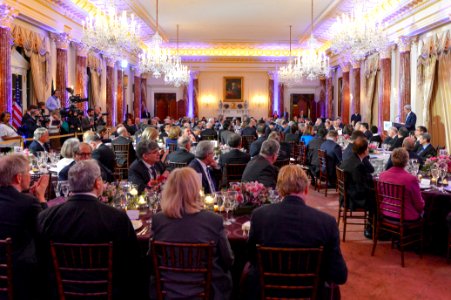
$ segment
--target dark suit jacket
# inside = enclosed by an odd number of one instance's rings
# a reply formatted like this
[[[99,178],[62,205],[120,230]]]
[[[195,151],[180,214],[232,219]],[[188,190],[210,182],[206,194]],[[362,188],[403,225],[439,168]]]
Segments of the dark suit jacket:
[[[347,160],[356,155],[352,152],[353,143],[349,143],[347,147],[345,149],[342,154],[342,157],[343,161]],[[366,170],[368,173],[372,173],[374,172],[374,168],[371,163],[369,157],[369,155],[362,160],[362,162],[366,168]]]
[[[382,139],[380,135],[374,135],[369,139],[369,143],[376,142],[380,143],[379,144],[380,147],[382,143]]]
[[[28,138],[29,138],[33,137],[34,131],[38,128],[37,121],[28,113],[26,113],[23,117],[22,119],[21,130],[26,136]]]
[[[383,144],[387,144],[391,146],[394,141],[394,139],[389,136],[388,136],[384,139]]]
[[[337,284],[342,284],[346,282],[347,278],[347,267],[341,252],[339,242],[339,233],[335,218],[325,213],[306,205],[303,199],[293,196],[286,196],[281,203],[262,206],[254,211],[251,217],[251,227],[248,241],[249,255],[253,270],[256,270],[256,245],[259,244],[267,246],[282,247],[324,247],[322,268],[320,277],[322,281],[333,282]]]
[[[370,172],[368,172],[367,168],[356,154],[343,161],[340,167],[344,170],[346,183],[345,190],[347,194],[348,206],[351,210],[357,208],[374,208],[375,202],[373,187],[373,181]]]
[[[426,148],[425,147],[424,151],[422,146],[420,146],[418,151],[417,154],[420,158],[424,161],[428,158],[435,156],[436,156],[437,153],[435,148],[430,144],[428,144]]]
[[[219,158],[219,164],[222,168],[223,167],[227,164],[246,164],[248,163],[250,159],[250,155],[241,151],[238,149],[231,149],[230,151],[224,154],[221,154]]]
[[[417,159],[418,162],[420,166],[420,170],[422,168],[423,164],[423,159],[420,157],[418,155],[415,151],[408,151],[409,155],[409,159]],[[391,158],[391,155],[386,164],[385,169],[386,170],[387,170],[394,166],[393,165]]]
[[[149,170],[142,160],[137,159],[130,165],[128,173],[128,180],[133,183],[138,185],[138,193],[142,193],[147,185],[151,178]],[[157,162],[154,166],[158,177],[160,175],[165,171],[165,166],[161,162]]]
[[[201,140],[202,140],[204,136],[214,136],[215,141],[217,138],[217,133],[214,129],[210,128],[207,128],[205,129],[201,132]]]
[[[189,167],[193,168],[197,173],[202,174],[202,185],[205,194],[211,194],[212,192],[210,188],[210,184],[209,184],[207,175],[204,171],[202,167],[202,166],[197,159],[194,159],[190,162]],[[210,172],[210,176],[213,184],[216,190],[218,189],[217,183],[215,179],[215,172],[209,168],[208,168]]]
[[[351,117],[351,124],[354,120],[355,123],[354,124],[357,122],[360,122],[361,120],[361,115],[359,114],[353,114]]]
[[[102,203],[94,196],[78,194],[70,197],[67,202],[53,207],[41,213],[38,219],[39,251],[42,255],[44,261],[50,258],[45,254],[48,250],[48,242],[51,241],[69,243],[98,243],[113,242],[113,299],[137,299],[130,295],[130,293],[134,294],[138,282],[143,281],[139,278],[139,259],[140,255],[138,241],[132,225],[129,219],[125,213],[117,209]]]
[[[405,126],[407,130],[412,131],[414,131],[416,126],[416,120],[417,118],[415,113],[414,112],[410,112],[407,117],[405,123],[404,127]]]
[[[340,146],[335,142],[331,140],[325,140],[321,145],[320,149],[325,150],[327,154],[327,165],[328,169],[327,172],[329,179],[332,179],[332,183],[334,182],[333,181],[336,177],[336,166],[340,164],[342,160],[342,150]]]
[[[300,135],[299,134],[287,133],[286,133],[284,138],[285,142],[294,142],[298,143],[300,139]]]
[[[50,149],[49,145],[48,144],[44,144],[44,147],[38,142],[34,140],[33,140],[31,144],[30,144],[28,148],[31,153],[36,156],[37,156],[37,152],[47,151],[47,153]]]
[[[133,163],[133,162],[136,158],[136,153],[135,151],[131,140],[122,136],[120,136],[115,139],[112,140],[112,145],[116,144],[119,145],[129,145],[129,164]],[[116,158],[119,165],[123,165],[125,162],[125,158]]]
[[[373,137],[373,135],[371,131],[370,130],[366,130],[364,133],[365,137],[369,140]]]
[[[195,158],[194,154],[190,153],[185,149],[182,149],[180,148],[168,155],[167,160],[169,162],[184,163],[188,164]],[[168,171],[172,171],[172,169],[168,167]]]
[[[273,166],[265,157],[258,155],[249,161],[243,173],[242,182],[250,182],[257,181],[263,184],[267,187],[275,188],[276,184],[278,172],[277,167]]]
[[[11,186],[2,186],[0,189],[0,239],[5,239],[9,237],[12,239],[13,247],[13,274],[14,299],[34,299],[37,287],[36,280],[38,276],[37,271],[37,262],[35,246],[36,227],[36,223],[39,212],[46,208],[46,204],[40,204],[37,199],[28,194],[20,192]]]
[[[259,155],[259,154],[262,144],[266,139],[266,137],[265,136],[261,136],[250,145],[250,153],[249,153],[251,157],[253,157]]]
[[[315,136],[309,143],[307,146],[307,162],[312,172],[315,176],[319,171],[319,164],[318,151],[325,140],[319,136]]]
[[[220,132],[220,142],[224,145],[226,145],[228,142],[228,138],[233,132],[229,130],[224,130]]]
[[[280,145],[279,153],[278,156],[277,160],[281,160],[279,161],[290,159],[291,148],[289,143],[283,141],[279,143]]]
[[[391,146],[389,149],[391,151],[395,150],[394,149],[402,147],[402,144],[405,137],[402,137],[402,138],[398,136],[395,136],[393,139]]]
[[[254,127],[244,127],[246,128],[242,129],[241,135],[244,136],[253,136],[257,137],[256,130],[256,128]]]
[[[212,282],[212,289],[213,295],[210,299],[230,299],[232,288],[232,283],[230,271],[229,271],[233,261],[233,254],[224,229],[222,217],[208,211],[202,211],[198,213],[183,215],[181,219],[177,219],[169,218],[160,212],[153,217],[152,224],[153,238],[158,241],[193,243],[203,243],[214,242],[215,248],[213,261]],[[195,288],[165,285],[169,289],[168,299],[187,299],[192,297],[196,292]],[[180,277],[186,278],[186,274]],[[189,274],[190,278],[194,275]]]
[[[92,152],[92,158],[95,159],[101,163],[113,173],[116,165],[116,156],[113,150],[109,147],[102,143],[99,147]]]
[[[113,172],[112,172],[101,163],[102,162],[97,161],[98,164],[101,172],[101,176],[103,181],[106,182],[112,182],[115,180],[114,177]],[[63,168],[58,174],[58,181],[67,181],[68,179],[68,173],[70,169],[76,162],[75,160],[68,165]]]

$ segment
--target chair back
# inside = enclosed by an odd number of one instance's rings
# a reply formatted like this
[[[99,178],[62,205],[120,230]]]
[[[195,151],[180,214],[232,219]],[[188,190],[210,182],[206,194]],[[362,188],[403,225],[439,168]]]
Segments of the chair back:
[[[344,202],[343,203],[343,204],[346,208],[346,185],[345,174],[344,170],[336,166],[337,185],[337,189],[339,194],[339,200]]]
[[[248,135],[250,136],[245,135],[243,136],[242,137],[242,147],[247,150],[248,153],[250,149],[250,145],[256,140],[256,137],[253,135]]]
[[[242,175],[244,172],[246,165],[247,164],[225,164],[224,169],[224,175],[225,181],[224,179],[224,184],[227,185],[231,182],[241,182]]]
[[[281,168],[286,165],[289,165],[290,161],[289,159],[284,159],[286,160],[278,160],[274,162],[274,166],[279,167],[277,168]]]
[[[317,299],[323,250],[322,246],[318,248],[284,248],[266,247],[257,245],[257,257],[262,299],[301,298]]]
[[[50,242],[52,258],[58,290],[59,298],[64,299],[67,297],[72,298],[103,297],[103,298],[112,299],[112,281],[113,259],[113,247],[112,242],[97,244],[81,244],[59,243]]]
[[[0,295],[7,294],[7,298],[5,299],[12,300],[13,298],[13,293],[12,270],[12,241],[10,237],[4,240],[0,240]]]
[[[404,202],[405,186],[381,181],[378,181],[376,184],[377,197],[378,211],[380,218],[388,214],[393,218],[399,219],[401,224],[403,224],[404,218]]]
[[[173,170],[178,168],[182,168],[187,166],[187,163],[173,162],[169,161],[168,164],[168,168],[169,170]]]
[[[177,150],[177,144],[173,143],[171,143],[170,145],[169,143],[168,150],[169,148],[169,153],[171,153]]]
[[[129,168],[127,167],[130,165],[129,156],[129,144],[112,144],[112,147],[114,152],[116,156],[116,161],[124,161],[125,163],[119,166],[122,166]]]
[[[164,299],[166,295],[170,299],[171,287],[185,287],[187,290],[196,291],[196,295],[187,295],[187,298],[194,297],[204,299],[210,299],[214,243],[199,244],[179,243],[162,242],[152,240],[151,246],[156,282],[157,299]]]
[[[286,142],[289,144],[290,152],[290,158],[292,158],[296,161],[297,161],[298,155],[298,147],[299,143],[294,141],[293,141]]]
[[[208,140],[212,141],[212,140],[214,141],[215,140],[215,136],[213,135],[202,135],[201,138],[201,140]]]
[[[319,163],[320,173],[323,173],[326,177],[327,175],[327,154],[325,150],[318,149],[318,155]]]
[[[302,143],[298,145],[298,155],[299,153],[298,161],[300,165],[307,165],[307,148],[304,143]]]

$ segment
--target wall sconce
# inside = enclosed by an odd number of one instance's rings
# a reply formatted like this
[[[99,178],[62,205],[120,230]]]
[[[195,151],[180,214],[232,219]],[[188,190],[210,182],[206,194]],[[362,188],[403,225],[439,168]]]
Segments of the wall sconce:
[[[256,96],[254,97],[252,102],[259,108],[263,107],[267,101],[265,100],[267,100],[265,96]]]
[[[201,98],[201,103],[205,105],[206,107],[207,108],[214,103],[214,97],[210,95],[206,95]]]

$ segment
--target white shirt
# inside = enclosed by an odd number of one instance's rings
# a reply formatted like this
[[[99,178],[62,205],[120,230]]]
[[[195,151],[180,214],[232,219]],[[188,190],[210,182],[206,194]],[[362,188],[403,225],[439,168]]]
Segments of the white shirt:
[[[62,158],[62,159],[58,161],[56,166],[57,172],[58,173],[65,167],[73,162],[75,160],[72,158]]]
[[[216,190],[214,186],[213,182],[211,182],[209,174],[209,171],[206,164],[201,161],[201,160],[196,158],[202,167],[205,174],[206,174],[207,179],[208,183],[209,181],[210,191],[213,191],[212,192]],[[202,176],[201,178],[201,183],[202,181]]]
[[[56,109],[60,109],[61,108],[61,104],[59,100],[55,97],[54,96],[50,96],[46,101],[46,108],[50,111],[52,111]]]
[[[4,137],[14,137],[19,136],[15,130],[10,126],[6,124],[2,123],[0,125],[0,141],[5,141],[1,138]],[[17,140],[15,141],[10,141],[10,143],[0,145],[0,148],[9,147],[19,146],[20,142],[21,141]]]

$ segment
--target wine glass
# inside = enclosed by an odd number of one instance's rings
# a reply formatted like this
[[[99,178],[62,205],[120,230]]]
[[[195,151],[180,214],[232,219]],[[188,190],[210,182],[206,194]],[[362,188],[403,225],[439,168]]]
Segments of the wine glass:
[[[438,168],[434,166],[431,170],[431,175],[433,179],[432,182],[435,182],[436,187],[438,184],[438,180],[440,173],[440,172]]]
[[[215,204],[216,204],[218,208],[218,212],[220,212],[224,211],[224,202],[223,204],[224,194],[223,196],[222,192],[215,192],[214,194],[214,198]]]
[[[69,194],[70,190],[69,183],[66,181],[62,181],[58,182],[59,186],[59,190],[60,190],[64,197],[65,198],[67,198]]]
[[[227,191],[227,196],[230,203],[230,208],[232,212],[232,216],[228,220],[233,223],[234,222],[237,220],[233,217],[233,210],[235,210],[238,205],[237,198],[238,193],[235,191],[229,191],[228,193]]]
[[[443,164],[439,169],[439,176],[441,184],[440,190],[443,192],[444,192],[444,186],[443,182],[446,177],[448,170],[448,169],[447,165]]]
[[[227,226],[232,224],[232,223],[229,219],[229,212],[232,208],[233,205],[229,197],[225,197],[223,200],[223,203],[224,209],[226,212],[226,219],[223,224]]]

